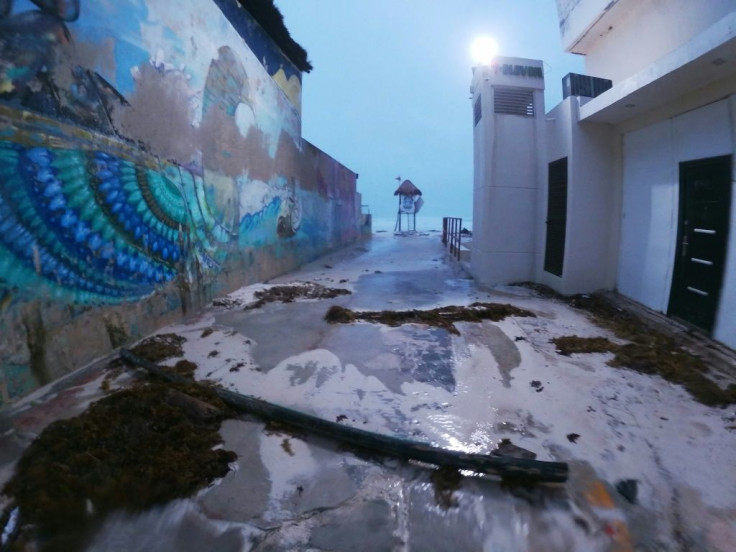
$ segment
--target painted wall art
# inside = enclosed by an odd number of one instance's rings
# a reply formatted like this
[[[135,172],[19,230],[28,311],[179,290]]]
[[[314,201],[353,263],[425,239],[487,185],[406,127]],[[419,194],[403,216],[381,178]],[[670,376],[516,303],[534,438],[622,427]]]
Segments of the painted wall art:
[[[220,281],[223,271],[246,270],[255,257],[272,259],[273,271],[290,269],[326,251],[357,239],[355,174],[300,138],[301,74],[234,0],[203,1],[199,0],[0,0],[0,329],[0,406],[48,379],[42,367],[58,356],[54,336],[70,318],[109,315],[109,307],[144,300],[179,282],[196,294],[230,291]],[[239,32],[222,11],[235,13]],[[39,312],[29,323],[29,305]],[[122,323],[133,338],[130,319]],[[101,350],[90,346],[90,356]]]

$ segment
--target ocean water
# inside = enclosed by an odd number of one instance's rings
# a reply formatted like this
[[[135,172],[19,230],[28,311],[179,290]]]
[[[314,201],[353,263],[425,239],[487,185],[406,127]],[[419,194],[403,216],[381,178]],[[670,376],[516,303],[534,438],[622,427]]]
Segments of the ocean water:
[[[425,232],[428,231],[442,231],[442,216],[424,216],[419,213],[416,217],[416,230]],[[384,232],[393,232],[396,225],[396,216],[390,217],[382,217],[374,216],[372,220],[373,222],[372,226],[373,232],[381,231]],[[472,231],[472,217],[462,217],[462,227]],[[406,217],[402,221],[402,229],[405,229]]]

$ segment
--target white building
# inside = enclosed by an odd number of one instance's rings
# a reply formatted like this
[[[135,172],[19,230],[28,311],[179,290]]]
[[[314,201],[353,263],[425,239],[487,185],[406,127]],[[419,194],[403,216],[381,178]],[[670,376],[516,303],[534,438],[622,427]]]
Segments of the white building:
[[[474,67],[472,87],[475,123],[474,239],[470,270],[481,283],[492,284],[534,279],[568,295],[610,288],[646,306],[690,324],[736,349],[736,193],[732,193],[736,139],[736,0],[557,0],[562,40],[565,50],[584,55],[588,76],[568,75],[564,81],[565,100],[545,114],[542,96],[544,81],[534,67],[542,67],[539,61],[498,57],[491,66]]]

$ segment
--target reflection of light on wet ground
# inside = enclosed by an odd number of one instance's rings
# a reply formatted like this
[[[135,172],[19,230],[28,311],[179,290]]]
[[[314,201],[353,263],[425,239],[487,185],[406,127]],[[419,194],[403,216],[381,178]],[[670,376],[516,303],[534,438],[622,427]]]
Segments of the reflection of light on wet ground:
[[[111,514],[86,550],[90,552],[103,552],[173,550],[180,552],[199,552],[203,550],[216,550],[220,552],[237,552],[248,549],[247,544],[257,532],[254,528],[244,524],[214,520],[207,517],[196,502],[189,500],[177,500],[166,505],[154,508],[146,512],[136,514],[119,512]]]
[[[497,447],[497,440],[493,438],[493,425],[485,422],[476,423],[456,415],[444,412],[432,412],[427,417],[427,426],[432,428],[436,439],[444,447],[461,452],[476,453],[489,453]]]

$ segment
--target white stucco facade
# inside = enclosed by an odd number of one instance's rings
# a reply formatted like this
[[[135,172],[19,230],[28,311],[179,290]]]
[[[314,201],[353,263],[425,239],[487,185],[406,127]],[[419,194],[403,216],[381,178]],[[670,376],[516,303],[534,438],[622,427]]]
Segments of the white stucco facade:
[[[703,330],[717,340],[736,349],[736,223],[736,174],[733,161],[736,156],[736,3],[732,0],[557,0],[562,41],[565,50],[586,55],[587,74],[613,81],[610,89],[593,98],[573,94],[545,114],[542,130],[519,127],[495,120],[492,127],[476,125],[474,235],[471,263],[475,277],[487,284],[508,282],[498,256],[481,253],[476,264],[477,233],[517,231],[520,224],[527,224],[529,206],[519,207],[518,201],[533,201],[534,221],[527,225],[534,234],[532,279],[566,294],[585,293],[601,289],[614,290],[660,313],[675,315],[672,289],[678,276],[676,258],[684,258],[682,204],[683,167],[716,159],[730,163],[731,182],[718,185],[730,190],[730,215],[724,231],[718,230],[725,244],[722,284],[712,296],[717,299],[712,325]],[[563,257],[557,270],[545,270],[546,241],[551,239],[547,223],[550,194],[548,166],[566,162],[566,207]],[[493,189],[500,182],[528,182],[536,176],[535,194],[513,196]],[[524,171],[513,168],[524,164],[518,156],[529,155]],[[514,159],[509,166],[493,159]]]
[[[617,278],[619,292],[657,311],[667,313],[672,281],[677,234],[677,219],[679,195],[678,167],[681,162],[734,154],[734,141],[736,94],[725,99],[622,135],[624,143],[623,210],[622,215],[620,257]],[[731,203],[731,215],[723,283],[713,338],[736,348],[736,234],[736,206],[732,192]]]
[[[475,68],[471,89],[477,122],[474,128],[474,160],[476,169],[474,183],[473,251],[472,272],[481,283],[515,282],[530,280],[534,275],[537,252],[537,206],[540,184],[539,174],[541,160],[536,154],[544,145],[544,84],[541,61],[518,58],[497,58],[494,65]],[[510,95],[507,103],[500,107],[499,90],[507,91]],[[521,110],[524,114],[500,113],[499,109],[508,111]],[[526,105],[527,99],[533,107]]]
[[[622,80],[650,66],[662,57],[683,45],[734,11],[734,0],[557,0],[558,11],[563,48],[567,51],[584,55],[586,74],[612,79],[615,85]]]
[[[566,294],[591,292],[600,289],[609,289],[614,285],[618,242],[617,233],[609,230],[618,227],[619,197],[616,187],[618,148],[617,137],[611,125],[591,125],[579,124],[579,113],[583,98],[570,96],[548,113],[545,120],[546,132],[546,159],[544,164],[564,158],[568,163],[567,211],[567,229],[565,242],[564,271],[559,277],[544,270],[545,224],[538,227],[540,248],[536,266],[536,279]],[[542,191],[537,219],[545,221],[547,200],[546,173],[542,173]]]
[[[624,145],[623,206],[621,231],[620,260],[617,279],[619,292],[657,311],[666,312],[669,300],[677,234],[677,215],[679,192],[678,166],[680,162],[731,154],[733,150],[729,104],[726,99],[623,135]],[[736,243],[732,238],[732,248]]]

